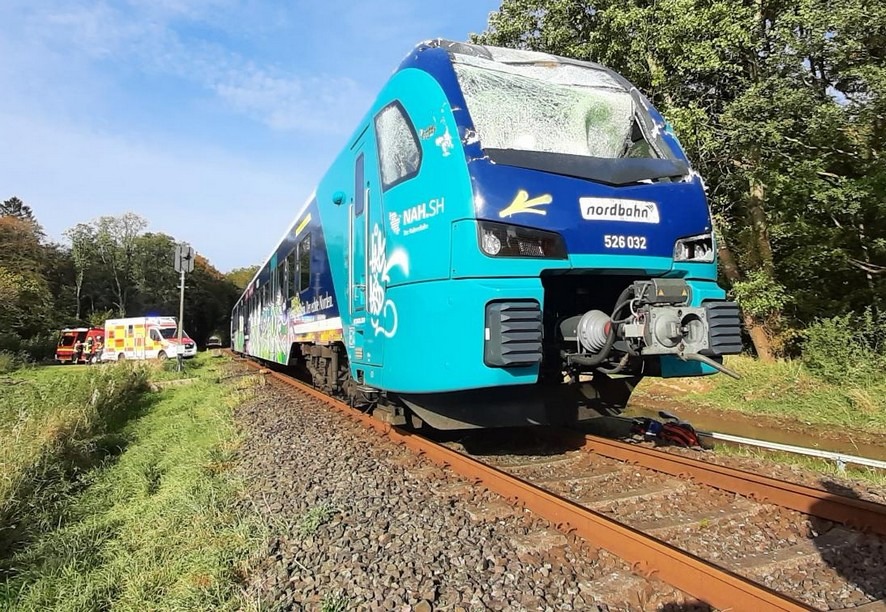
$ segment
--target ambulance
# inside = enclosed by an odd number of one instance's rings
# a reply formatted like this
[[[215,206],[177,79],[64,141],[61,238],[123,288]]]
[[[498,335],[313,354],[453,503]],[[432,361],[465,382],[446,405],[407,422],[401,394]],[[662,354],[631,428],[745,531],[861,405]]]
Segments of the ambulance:
[[[185,359],[195,356],[197,351],[196,343],[183,331],[182,346],[178,345],[178,330],[176,317],[136,317],[134,318],[108,319],[105,323],[105,346],[101,357],[102,361],[157,359],[162,360],[176,357],[180,352]]]

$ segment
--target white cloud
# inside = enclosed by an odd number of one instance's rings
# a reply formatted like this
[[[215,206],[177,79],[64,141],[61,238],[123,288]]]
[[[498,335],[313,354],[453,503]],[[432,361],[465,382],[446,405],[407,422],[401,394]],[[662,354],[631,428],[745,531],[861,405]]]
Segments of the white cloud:
[[[114,62],[141,73],[183,79],[214,95],[231,110],[279,131],[308,130],[315,133],[342,134],[341,121],[352,128],[367,105],[368,95],[354,79],[313,72],[309,69],[287,70],[272,65],[262,66],[217,43],[198,37],[183,38],[178,28],[181,24],[207,18],[221,19],[224,9],[239,4],[226,0],[130,0],[126,11],[105,2],[87,2],[75,0],[50,9],[22,9],[27,16],[20,20],[19,38],[0,43],[0,51],[9,50],[7,58],[20,61],[0,68],[0,90],[29,100],[21,105],[53,103],[52,96],[59,90],[69,90],[75,98],[86,97],[92,80],[104,85],[103,63]],[[30,87],[20,88],[21,82],[48,73],[56,75],[52,82],[37,79]],[[65,72],[73,67],[78,79],[65,79]],[[28,50],[17,57],[11,51],[20,45]],[[0,101],[0,109],[13,107],[14,100]]]
[[[213,87],[220,97],[242,112],[260,120],[274,130],[305,130],[341,134],[348,134],[359,119],[354,104],[355,100],[363,100],[365,105],[369,106],[368,97],[352,79],[311,77],[302,79],[274,76],[265,71],[256,69],[249,71],[233,71],[227,78],[218,80]]]
[[[268,249],[315,185],[317,168],[305,168],[302,174],[284,160],[271,167],[213,148],[166,143],[145,144],[122,137],[27,118],[0,114],[0,141],[16,145],[0,148],[0,185],[15,190],[1,197],[16,195],[30,205],[50,236],[59,241],[65,228],[96,217],[133,211],[151,221],[151,231],[163,231],[192,244],[222,270],[263,260]]]

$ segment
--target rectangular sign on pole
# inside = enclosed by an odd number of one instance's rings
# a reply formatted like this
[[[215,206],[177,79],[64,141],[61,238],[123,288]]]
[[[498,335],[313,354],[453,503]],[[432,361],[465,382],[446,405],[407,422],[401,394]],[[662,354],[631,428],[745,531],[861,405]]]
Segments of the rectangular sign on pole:
[[[188,273],[193,271],[195,255],[194,249],[190,246],[185,244],[180,244],[175,246],[174,263],[174,268],[176,272],[184,272]]]

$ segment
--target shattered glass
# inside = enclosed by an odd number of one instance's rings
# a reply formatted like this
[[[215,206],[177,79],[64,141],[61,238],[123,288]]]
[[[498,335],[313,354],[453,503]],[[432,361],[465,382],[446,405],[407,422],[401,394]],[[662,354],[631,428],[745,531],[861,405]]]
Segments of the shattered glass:
[[[524,54],[532,57],[511,57],[505,60],[506,54],[501,61],[493,61],[473,56],[457,55],[454,60],[457,70],[459,65],[468,65],[504,73],[535,78],[546,82],[567,85],[575,85],[591,87],[607,87],[623,91],[623,87],[608,71],[578,65],[559,62],[559,58],[540,53],[486,47],[491,51],[507,51],[511,54]],[[536,63],[510,64],[505,61],[531,61]]]
[[[643,140],[638,143],[634,129],[635,108],[631,95],[605,71],[565,64],[510,65],[459,55],[454,67],[483,148],[510,149],[546,152],[615,159],[630,156],[650,157],[655,155]]]
[[[379,146],[379,158],[382,179],[384,187],[388,187],[403,178],[417,172],[421,161],[420,149],[410,125],[404,116],[400,107],[396,105],[391,105],[382,110],[376,118],[376,128]]]
[[[558,57],[542,52],[507,48],[492,46],[483,47],[488,51],[494,60],[498,62],[511,63],[528,62],[557,61]]]

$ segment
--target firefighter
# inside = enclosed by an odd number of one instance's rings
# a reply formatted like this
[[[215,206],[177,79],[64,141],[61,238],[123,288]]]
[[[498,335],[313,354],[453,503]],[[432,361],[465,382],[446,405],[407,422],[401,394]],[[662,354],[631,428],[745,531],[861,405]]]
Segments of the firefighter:
[[[99,364],[101,357],[103,350],[103,337],[99,336],[96,340],[94,348],[94,362]]]
[[[73,356],[72,363],[76,364],[80,362],[83,352],[83,345],[82,341],[78,338],[75,343],[73,349]]]
[[[94,346],[94,338],[91,336],[89,336],[86,341],[84,353],[85,362],[88,366],[91,362]]]

